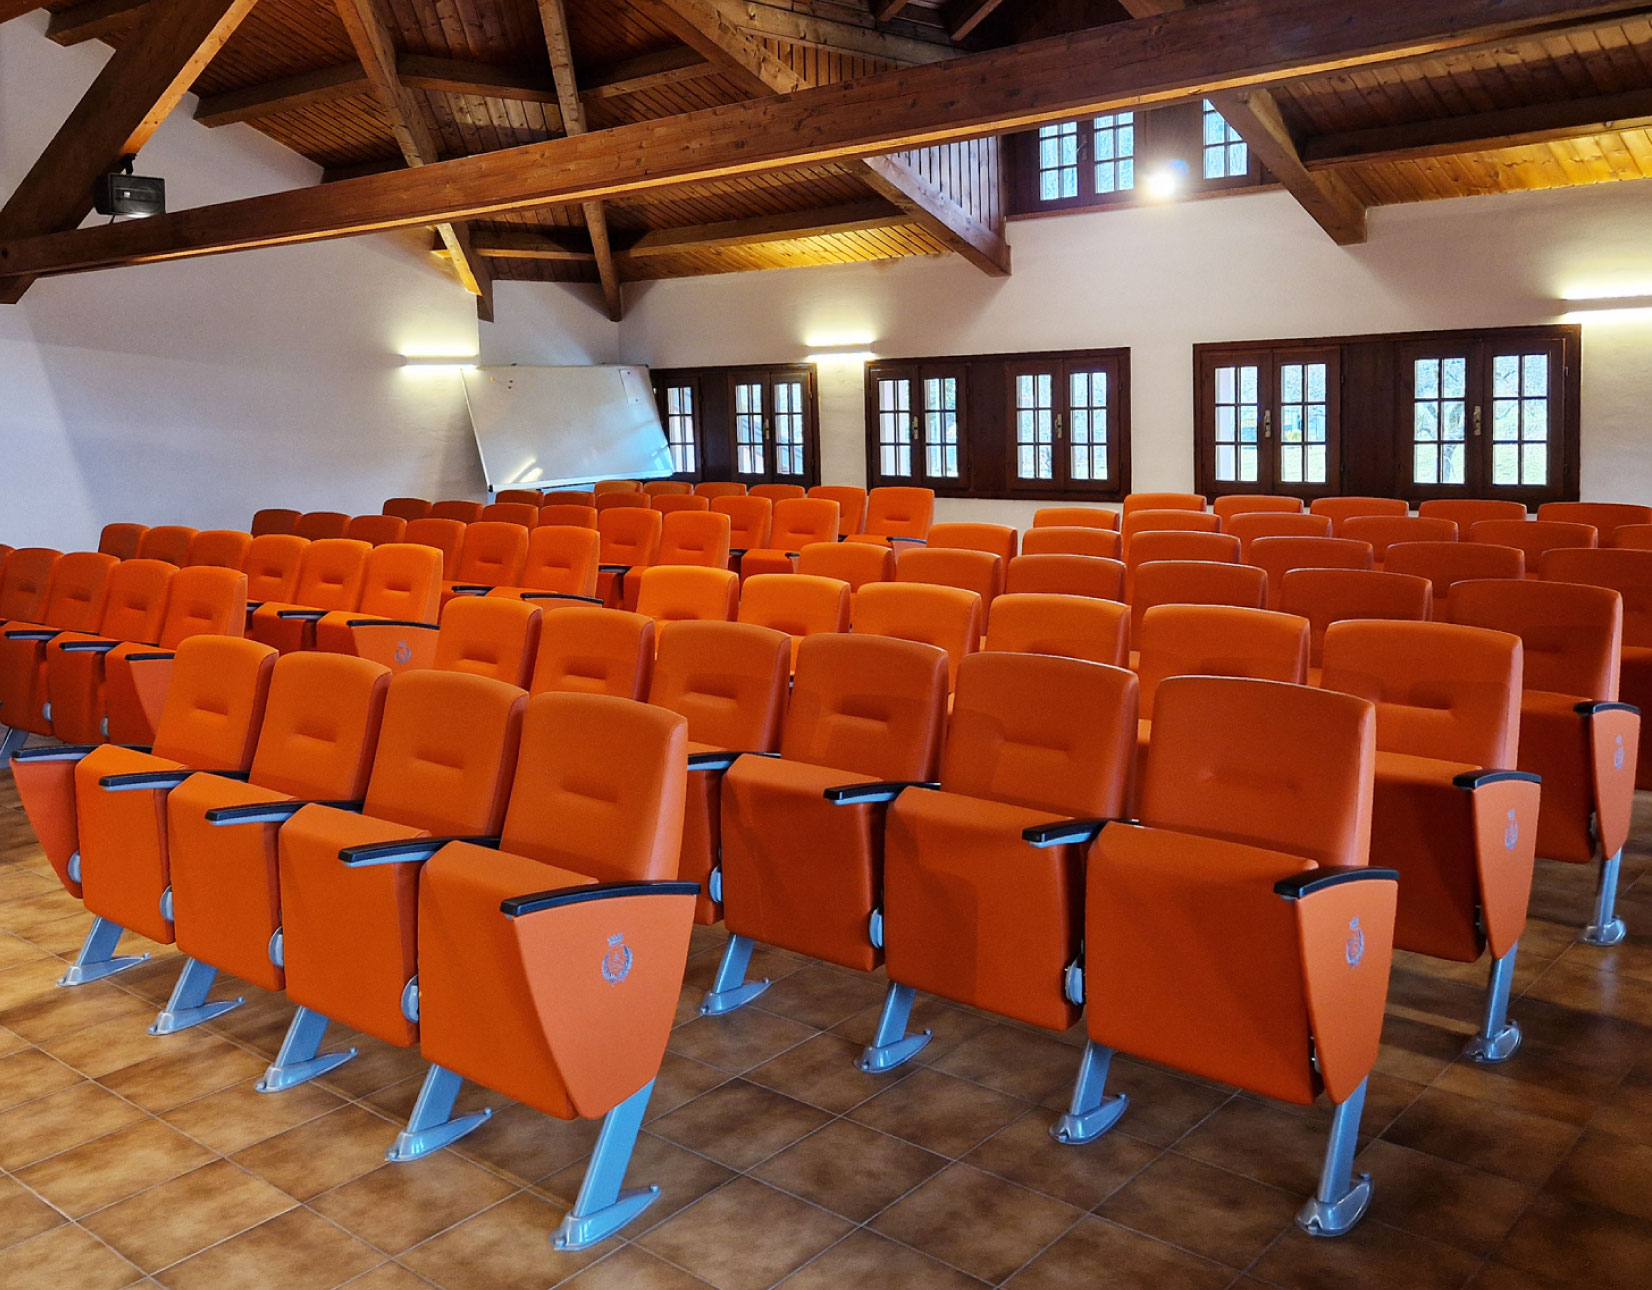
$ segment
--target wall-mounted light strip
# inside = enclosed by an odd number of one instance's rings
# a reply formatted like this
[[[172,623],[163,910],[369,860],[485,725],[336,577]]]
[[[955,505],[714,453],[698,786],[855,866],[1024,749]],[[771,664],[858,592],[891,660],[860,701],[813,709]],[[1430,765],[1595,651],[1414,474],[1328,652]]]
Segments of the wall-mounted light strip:
[[[864,362],[877,356],[868,346],[872,342],[866,341],[837,345],[819,346],[805,357],[807,362]]]
[[[420,355],[404,354],[400,357],[403,366],[427,371],[434,370],[461,371],[474,369],[477,365],[478,354],[450,355]]]
[[[1652,322],[1652,295],[1614,297],[1594,297],[1582,299],[1567,299],[1559,302],[1563,322],[1587,324],[1625,322]]]

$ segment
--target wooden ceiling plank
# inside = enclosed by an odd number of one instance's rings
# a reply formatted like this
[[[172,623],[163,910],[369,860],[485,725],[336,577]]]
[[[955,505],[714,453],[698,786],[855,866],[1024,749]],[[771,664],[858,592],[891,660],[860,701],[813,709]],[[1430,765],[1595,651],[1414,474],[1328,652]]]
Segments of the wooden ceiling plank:
[[[886,22],[892,20],[906,7],[908,0],[874,0],[872,10],[874,19],[878,22]]]
[[[147,4],[147,0],[86,0],[86,2],[53,14],[48,23],[47,37],[57,43],[69,46],[124,30],[131,27]]]
[[[816,46],[845,53],[875,58],[899,65],[920,65],[957,57],[961,51],[950,45],[884,32],[871,25],[863,26],[750,0],[737,3],[720,3],[726,19],[742,29],[767,38],[803,45]]]
[[[963,39],[996,10],[1003,0],[960,0],[947,13],[947,27],[950,38],[955,41]]]
[[[910,68],[705,111],[401,171],[203,207],[149,219],[0,242],[0,276],[72,271],[309,241],[672,188],[820,165],[911,148],[1002,134],[1087,114],[1176,102],[1350,67],[1417,58],[1432,51],[1465,47],[1567,17],[1580,26],[1619,6],[1571,1],[1563,12],[1550,0],[1391,0],[1379,7],[1352,0],[1231,0],[1146,22],[1124,23],[960,58],[950,65]]]
[[[473,244],[479,253],[490,258],[527,259],[592,264],[595,258],[592,250],[571,245],[545,233],[522,229],[475,229],[472,234]]]
[[[403,53],[397,58],[397,77],[408,88],[552,105],[558,102],[554,86],[545,83],[533,74],[509,67],[472,61]],[[558,121],[552,132],[561,131]]]
[[[0,211],[0,237],[12,238],[42,234],[78,225],[93,208],[92,184],[127,156],[139,153],[199,75],[251,10],[255,0],[175,0],[113,54]],[[16,278],[0,287],[0,303],[16,303],[29,288],[28,278]]]
[[[624,255],[637,259],[717,246],[758,245],[769,242],[788,241],[882,228],[909,222],[909,216],[882,200],[870,200],[836,207],[757,216],[695,226],[664,229],[648,232],[624,251]]]
[[[588,101],[632,94],[718,74],[716,66],[689,48],[673,48],[641,55],[585,73],[582,77],[581,98]]]
[[[252,121],[371,91],[372,85],[359,63],[351,63],[317,69],[272,82],[201,98],[194,114],[194,120],[209,127]]]
[[[0,0],[0,24],[34,11],[42,6],[42,0]]]

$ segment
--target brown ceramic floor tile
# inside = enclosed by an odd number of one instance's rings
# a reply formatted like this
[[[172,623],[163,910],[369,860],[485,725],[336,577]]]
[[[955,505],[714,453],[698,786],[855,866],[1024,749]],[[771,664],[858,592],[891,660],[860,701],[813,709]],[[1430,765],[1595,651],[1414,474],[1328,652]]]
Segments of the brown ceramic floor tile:
[[[0,1175],[0,1251],[61,1225],[65,1221],[64,1216],[12,1179]]]
[[[1372,1219],[1483,1257],[1499,1244],[1536,1193],[1533,1187],[1385,1141],[1372,1142],[1357,1158],[1356,1171],[1369,1173],[1373,1181]]]
[[[144,1112],[94,1084],[80,1083],[0,1114],[0,1168],[16,1170],[142,1119]]]
[[[948,1158],[960,1157],[1029,1109],[1027,1102],[927,1069],[918,1071],[852,1111],[851,1118],[870,1127],[901,1138]]]
[[[399,1124],[408,1122],[426,1077],[420,1074],[380,1089],[358,1100]],[[512,1104],[511,1100],[466,1080],[462,1084],[454,1105],[454,1115],[461,1116],[490,1109],[496,1113]]]
[[[524,1185],[534,1183],[574,1161],[580,1160],[593,1149],[600,1122],[584,1120],[563,1121],[519,1103],[501,1106],[485,1124],[453,1145],[454,1152]]]
[[[292,1208],[294,1200],[277,1189],[220,1159],[85,1217],[82,1224],[146,1271],[153,1273]]]
[[[934,1063],[934,1069],[975,1082],[1025,1100],[1060,1108],[1067,1106],[1080,1063],[1080,1054],[1069,1046],[1052,1037],[1001,1024],[967,1040]]]
[[[825,1112],[739,1078],[724,1084],[652,1123],[652,1132],[735,1169],[746,1169],[797,1141],[829,1120]]]
[[[827,1029],[853,1015],[881,1004],[886,988],[882,982],[868,975],[818,963],[809,963],[771,985],[754,1004],[761,1010],[796,1021],[813,1029]]]
[[[124,1068],[162,1056],[190,1053],[213,1047],[223,1042],[199,1028],[163,1038],[149,1035],[142,1017],[126,1014],[54,1039],[42,1045],[43,1049],[89,1078],[100,1079]]]
[[[1286,1192],[1169,1151],[1098,1207],[1098,1216],[1238,1269],[1247,1266],[1290,1224],[1301,1200]]]
[[[808,1026],[750,1007],[719,1017],[700,1017],[672,1031],[669,1047],[671,1051],[733,1074],[740,1074],[767,1061],[811,1037],[813,1031]]]
[[[1155,1145],[1168,1147],[1230,1100],[1232,1092],[1146,1064],[1116,1057],[1111,1066],[1107,1090],[1109,1094],[1126,1094],[1131,1102],[1118,1126],[1125,1132]]]
[[[730,1078],[728,1073],[717,1068],[668,1051],[664,1055],[649,1102],[645,1122],[666,1114]]]
[[[753,950],[747,972],[747,981],[754,982],[767,979],[771,984],[779,982],[810,963],[805,957],[764,945],[756,945]],[[685,987],[696,994],[696,1002],[711,986],[723,955],[723,945],[719,944],[714,952],[698,953],[690,959],[685,974]]]
[[[1579,1136],[1576,1126],[1430,1088],[1384,1132],[1384,1139],[1518,1181],[1541,1183],[1571,1148]]]
[[[0,1252],[0,1285],[9,1290],[115,1290],[128,1285],[141,1276],[138,1269],[86,1231],[74,1225],[64,1225]]]
[[[1473,1256],[1368,1219],[1344,1237],[1330,1240],[1308,1236],[1292,1225],[1251,1270],[1254,1276],[1289,1290],[1344,1290],[1354,1284],[1365,1290],[1458,1290],[1476,1270],[1480,1261]]]
[[[869,1075],[855,1065],[863,1048],[836,1034],[821,1033],[746,1073],[744,1078],[833,1113],[843,1113],[899,1082],[919,1067],[909,1064],[887,1074]]]
[[[1644,1026],[1652,1026],[1652,982],[1605,971],[1581,956],[1569,954],[1560,959],[1531,986],[1525,997],[1551,1002],[1581,1011],[1609,1016]]]
[[[880,1215],[870,1226],[879,1232],[990,1283],[1003,1281],[1081,1219],[1083,1211],[962,1164],[955,1164]]]
[[[1618,1086],[1604,1097],[1592,1116],[1589,1127],[1643,1145],[1652,1145],[1652,1063],[1644,1063],[1627,1074]]]
[[[1631,1143],[1599,1132],[1587,1132],[1549,1179],[1546,1190],[1567,1200],[1595,1205],[1652,1223],[1652,1147]]]
[[[397,1261],[446,1290],[540,1290],[557,1284],[620,1246],[619,1240],[611,1240],[583,1252],[557,1252],[551,1246],[550,1237],[564,1216],[563,1209],[525,1190],[404,1253]]]
[[[21,1181],[70,1216],[78,1217],[188,1172],[216,1158],[213,1153],[159,1120],[144,1118],[102,1138],[98,1138],[18,1172]]]
[[[397,1126],[359,1106],[348,1105],[235,1153],[234,1161],[302,1201],[366,1174],[384,1162],[385,1153],[395,1140]]]
[[[658,1186],[661,1192],[654,1204],[627,1229],[626,1236],[633,1238],[702,1198],[735,1176],[734,1172],[713,1161],[645,1131],[639,1137],[627,1173],[627,1187]],[[566,1212],[574,1202],[587,1169],[588,1160],[582,1159],[547,1177],[532,1189]]]
[[[913,1145],[845,1120],[837,1120],[753,1169],[752,1175],[856,1222],[864,1222],[945,1167],[948,1161]]]
[[[387,1262],[374,1269],[344,1283],[340,1290],[431,1290],[431,1283],[404,1267],[394,1262]]]
[[[949,1004],[930,996],[919,995],[912,1009],[909,1021],[910,1033],[931,1032],[931,1040],[912,1061],[917,1065],[932,1065],[965,1041],[997,1024],[996,1019],[981,1013]],[[853,1015],[830,1028],[862,1049],[874,1038],[881,1008],[873,1007]]]
[[[1233,1278],[1233,1270],[1094,1217],[1086,1218],[1007,1282],[1015,1290],[1091,1290],[1098,1285],[1099,1269],[1107,1269],[1108,1283],[1121,1287],[1150,1287],[1154,1290],[1222,1290]]]
[[[848,1233],[852,1226],[843,1220],[801,1200],[749,1178],[740,1177],[638,1238],[636,1244],[724,1290],[764,1290]]]
[[[1495,1263],[1488,1262],[1471,1278],[1465,1290],[1562,1290],[1562,1284]]]
[[[1380,1048],[1375,1070],[1413,1082],[1425,1084],[1431,1083],[1462,1054],[1466,1034],[1407,1016],[1397,1016],[1390,1013],[1384,1020]]]
[[[79,1073],[37,1049],[24,1049],[0,1059],[0,1112],[61,1090],[79,1082],[81,1078]]]
[[[351,1233],[393,1256],[515,1193],[516,1184],[444,1150],[419,1161],[384,1165],[360,1178],[310,1200],[310,1206]]]
[[[267,1064],[261,1058],[216,1037],[206,1045],[187,1050],[160,1053],[100,1078],[100,1084],[157,1115],[222,1088],[261,1076]]]
[[[1578,1125],[1587,1123],[1599,1102],[1619,1083],[1619,1072],[1586,1067],[1540,1051],[1526,1051],[1524,1045],[1511,1060],[1495,1065],[1482,1065],[1465,1058],[1450,1065],[1433,1084],[1435,1088],[1537,1115]]]
[[[1181,1153],[1281,1189],[1304,1198],[1315,1190],[1326,1141],[1325,1130],[1314,1119],[1287,1111],[1279,1106],[1236,1097],[1185,1137],[1175,1147]]]
[[[159,1281],[174,1290],[328,1290],[384,1262],[382,1255],[312,1212],[298,1207],[159,1273]]]
[[[1082,1209],[1092,1209],[1131,1179],[1159,1155],[1161,1149],[1116,1130],[1084,1145],[1059,1144],[1050,1136],[1057,1114],[1038,1107],[995,1134],[964,1157],[966,1163]]]
[[[707,1283],[634,1245],[627,1245],[561,1284],[558,1290],[709,1290]]]
[[[0,1012],[0,1023],[33,1043],[43,1045],[86,1028],[118,1018],[125,1018],[140,1031],[152,1021],[154,1010],[150,1005],[107,981],[62,989],[50,984],[50,993],[41,992],[32,999]],[[57,962],[52,970],[60,975],[66,965]]]
[[[34,962],[46,956],[47,952],[36,945],[8,933],[0,933],[0,970],[8,969],[24,963]]]
[[[231,1154],[345,1105],[341,1098],[310,1083],[274,1094],[257,1093],[255,1081],[249,1080],[168,1110],[161,1118],[216,1152]]]
[[[898,1287],[902,1290],[981,1290],[985,1283],[862,1227],[831,1247],[781,1283],[784,1290],[843,1290],[847,1287]]]
[[[356,1056],[316,1080],[320,1086],[352,1098],[362,1098],[381,1089],[415,1076],[423,1077],[428,1065],[416,1048],[398,1048],[371,1037],[344,1031],[341,1027],[332,1026],[323,1051],[342,1051],[352,1047],[358,1050]]]

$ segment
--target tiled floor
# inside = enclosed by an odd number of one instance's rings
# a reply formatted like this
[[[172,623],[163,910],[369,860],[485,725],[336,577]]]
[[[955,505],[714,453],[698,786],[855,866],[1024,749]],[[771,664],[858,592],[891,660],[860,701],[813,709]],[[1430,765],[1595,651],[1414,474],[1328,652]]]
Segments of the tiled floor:
[[[263,1097],[252,1084],[277,1045],[288,1011],[280,997],[257,993],[211,1030],[154,1040],[143,1029],[177,970],[169,953],[122,977],[69,991],[52,986],[86,930],[87,916],[55,883],[0,772],[0,1285],[7,1290],[100,1290],[155,1283],[183,1290],[383,1290],[577,1287],[581,1290],[956,1288],[1005,1283],[1021,1290],[1073,1287],[1536,1290],[1563,1285],[1635,1290],[1652,1284],[1652,808],[1641,814],[1622,905],[1634,937],[1604,953],[1573,942],[1590,896],[1591,873],[1544,863],[1516,981],[1526,1046],[1505,1068],[1482,1070],[1456,1056],[1478,1013],[1482,973],[1404,956],[1395,973],[1384,1049],[1367,1108],[1361,1166],[1376,1179],[1374,1210],[1354,1236],[1329,1243],[1300,1235],[1291,1216],[1313,1185],[1327,1113],[1272,1104],[1134,1062],[1114,1066],[1133,1103],[1115,1133],[1085,1148],[1058,1147],[1045,1132],[1075,1070],[1077,1035],[1050,1036],[930,1002],[917,1019],[937,1037],[912,1069],[873,1079],[849,1064],[871,1031],[880,982],[766,951],[755,966],[776,983],[754,1008],[724,1019],[699,1019],[694,1011],[716,963],[721,934],[701,929],[672,1043],[630,1177],[662,1185],[662,1201],[622,1239],[580,1255],[554,1255],[546,1240],[576,1190],[594,1134],[470,1089],[461,1105],[495,1105],[495,1119],[458,1147],[412,1165],[385,1165],[382,1154],[411,1104],[421,1068],[416,1056],[361,1039],[362,1055],[319,1085]]]

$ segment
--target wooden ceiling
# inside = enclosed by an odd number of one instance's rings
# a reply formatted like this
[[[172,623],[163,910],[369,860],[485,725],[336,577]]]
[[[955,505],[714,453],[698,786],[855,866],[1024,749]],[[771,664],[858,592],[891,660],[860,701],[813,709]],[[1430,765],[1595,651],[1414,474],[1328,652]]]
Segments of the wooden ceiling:
[[[155,85],[163,108],[191,88],[203,125],[247,124],[322,166],[327,183],[645,123],[1140,19],[1174,29],[1183,0],[527,0],[51,0],[49,36],[63,45],[101,38],[142,66],[162,9],[202,41],[180,85]],[[1211,94],[1275,176],[1339,242],[1362,240],[1367,206],[1652,176],[1652,5],[1551,5],[1554,21],[1530,21],[1517,33],[1404,61],[1379,61]],[[978,138],[909,149],[892,157],[846,158],[556,205],[536,205],[438,226],[433,246],[486,302],[492,278],[600,282],[617,317],[623,281],[957,252],[989,272],[1008,272],[998,139]],[[33,173],[0,214],[0,242],[72,227],[80,196],[44,203],[51,176]],[[109,137],[139,147],[148,134],[103,122]],[[1208,0],[1211,9],[1267,9],[1269,0]],[[1387,5],[1450,12],[1447,0],[1385,0]],[[0,279],[0,300],[17,299],[29,278]],[[29,0],[0,0],[0,21],[35,7]],[[83,103],[81,127],[95,134],[97,111]]]

